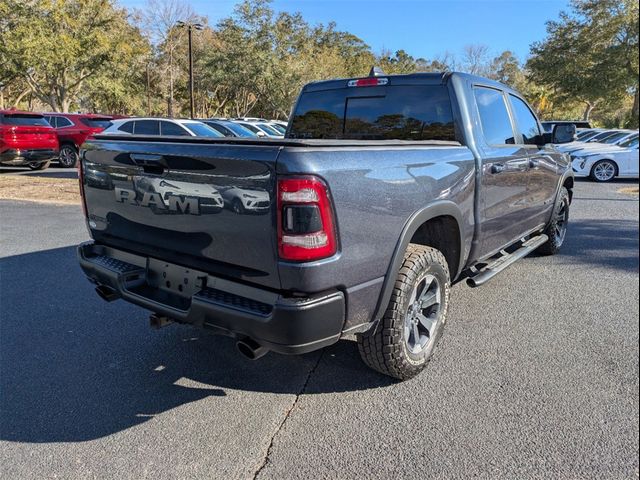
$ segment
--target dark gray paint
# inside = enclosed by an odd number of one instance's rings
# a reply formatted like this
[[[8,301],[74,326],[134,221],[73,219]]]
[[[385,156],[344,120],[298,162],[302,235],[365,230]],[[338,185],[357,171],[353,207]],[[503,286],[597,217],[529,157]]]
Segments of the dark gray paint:
[[[113,227],[107,222],[92,230],[95,239],[226,277],[288,293],[297,292],[308,294],[337,287],[347,294],[347,329],[381,316],[409,236],[443,205],[450,205],[449,214],[459,222],[461,246],[460,271],[547,224],[560,182],[571,175],[567,159],[550,145],[539,147],[522,145],[520,134],[516,134],[516,145],[493,147],[485,143],[472,90],[475,84],[501,89],[505,96],[519,94],[496,82],[463,74],[394,76],[394,82],[417,83],[446,82],[450,89],[460,142],[432,142],[301,140],[156,139],[150,140],[101,136],[86,145],[85,162],[117,182],[117,172],[126,174],[118,178],[131,184],[130,176],[161,177],[170,180],[213,185],[221,191],[230,185],[268,193],[270,204],[267,211],[232,211],[227,204],[222,211],[196,217],[190,215],[158,216],[143,208],[125,210],[110,200],[109,182],[99,188],[85,183],[90,216],[105,218],[112,213],[128,219],[128,231],[120,229],[120,242],[104,235]],[[304,264],[277,261],[275,191],[276,175],[314,174],[325,180],[329,186],[338,229],[339,251],[334,257]],[[128,153],[162,155],[164,171],[144,173],[145,166],[136,165]],[[144,230],[151,226],[163,229],[146,231],[145,242],[132,243],[127,235],[136,236],[136,229]],[[304,87],[315,90],[339,85],[333,81]],[[160,236],[148,245],[148,239],[158,232]],[[201,239],[204,243],[194,247],[192,239]]]

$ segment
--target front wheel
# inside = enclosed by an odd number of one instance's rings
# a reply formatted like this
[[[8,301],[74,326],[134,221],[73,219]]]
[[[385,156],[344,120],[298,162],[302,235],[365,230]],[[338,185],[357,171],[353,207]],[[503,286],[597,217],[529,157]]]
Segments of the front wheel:
[[[59,156],[58,160],[61,167],[66,168],[72,168],[76,165],[78,158],[78,153],[73,145],[63,145],[60,149]]]
[[[569,217],[570,199],[568,190],[562,186],[557,203],[554,209],[552,218],[544,233],[549,237],[548,241],[538,248],[538,252],[544,255],[553,255],[559,252],[564,242],[567,230]]]
[[[446,260],[442,253],[436,249],[410,243],[395,283],[390,302],[382,319],[368,332],[358,335],[358,348],[363,361],[370,367],[382,373],[402,380],[411,378],[422,371],[431,357],[444,329],[450,294],[450,276]]]
[[[609,160],[601,160],[596,163],[593,167],[590,176],[592,179],[598,182],[608,182],[614,179],[617,173],[617,165],[613,162]]]

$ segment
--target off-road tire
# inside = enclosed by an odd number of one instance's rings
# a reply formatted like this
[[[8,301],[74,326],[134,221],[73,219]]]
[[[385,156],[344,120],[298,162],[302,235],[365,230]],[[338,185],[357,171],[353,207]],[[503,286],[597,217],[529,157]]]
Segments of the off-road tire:
[[[558,200],[555,205],[551,220],[544,232],[550,239],[537,249],[537,252],[542,255],[554,255],[559,252],[565,239],[568,220],[569,219],[570,197],[568,190],[564,187],[562,187],[559,193]],[[560,235],[558,232],[560,218],[559,216],[563,208],[566,209],[566,212],[564,228],[564,233]]]
[[[47,162],[35,163],[29,163],[28,166],[31,170],[36,171],[43,170],[49,167],[51,162],[52,161],[45,161]]]
[[[389,304],[382,319],[368,331],[357,336],[358,348],[363,361],[374,370],[401,380],[412,378],[424,369],[440,339],[445,325],[450,293],[450,275],[446,259],[441,252],[433,248],[415,244],[410,244],[405,254],[403,262],[398,274]],[[441,307],[435,332],[427,347],[417,355],[409,351],[406,345],[404,323],[409,307],[410,295],[425,274],[432,275],[437,279],[440,291]]]

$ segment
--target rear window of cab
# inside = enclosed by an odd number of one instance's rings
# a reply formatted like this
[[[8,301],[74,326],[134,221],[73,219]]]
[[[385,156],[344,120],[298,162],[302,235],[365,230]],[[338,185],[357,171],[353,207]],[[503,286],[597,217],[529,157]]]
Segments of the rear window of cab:
[[[388,140],[436,140],[455,141],[456,137],[450,97],[446,86],[438,85],[391,85],[382,87],[345,88],[332,90],[304,92],[299,99],[290,127],[289,138],[315,139]]]

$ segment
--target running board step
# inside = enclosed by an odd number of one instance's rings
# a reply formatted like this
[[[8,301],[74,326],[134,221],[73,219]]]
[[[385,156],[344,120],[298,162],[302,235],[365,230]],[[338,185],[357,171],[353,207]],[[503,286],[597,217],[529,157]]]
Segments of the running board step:
[[[524,257],[545,243],[548,239],[548,235],[543,234],[531,238],[523,243],[521,247],[509,254],[505,254],[485,267],[480,270],[475,274],[467,279],[467,283],[471,288],[479,287],[514,263],[518,260]]]

